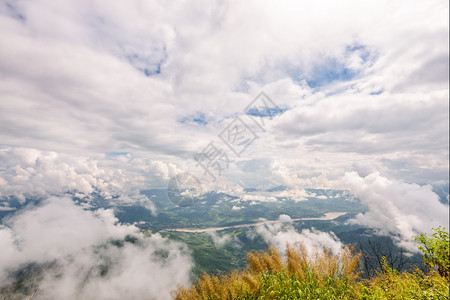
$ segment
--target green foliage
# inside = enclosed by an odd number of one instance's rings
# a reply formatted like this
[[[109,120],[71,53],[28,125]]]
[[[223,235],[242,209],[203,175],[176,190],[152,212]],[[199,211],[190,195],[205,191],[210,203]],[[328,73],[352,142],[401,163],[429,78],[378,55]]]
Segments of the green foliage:
[[[434,271],[430,272],[429,274],[425,274],[417,268],[412,273],[406,272],[400,273],[388,266],[386,260],[383,261],[383,271],[378,274],[378,276],[373,278],[367,282],[367,287],[361,290],[362,299],[445,299],[449,299],[449,286],[447,280]]]
[[[172,240],[179,241],[187,245],[191,251],[195,266],[192,274],[197,278],[201,273],[214,274],[222,272],[230,272],[237,269],[244,269],[246,265],[246,253],[254,249],[262,250],[266,248],[266,244],[262,238],[258,237],[252,240],[247,237],[247,230],[243,229],[235,229],[220,232],[221,236],[225,234],[232,237],[230,242],[221,247],[217,247],[208,233],[195,233],[173,232],[163,232],[162,235]]]
[[[450,262],[449,239],[449,234],[446,228],[439,227],[437,228],[433,228],[434,233],[433,233],[432,237],[429,237],[425,234],[421,234],[415,238],[419,244],[418,248],[423,254],[423,258],[426,265],[430,270],[436,267],[440,275],[449,279],[450,279]]]
[[[346,247],[336,256],[327,251],[320,251],[310,255],[302,245],[295,247],[288,245],[284,261],[281,256],[273,247],[269,247],[269,251],[251,252],[247,254],[248,264],[245,270],[217,276],[204,274],[199,279],[195,285],[190,288],[181,287],[173,293],[176,300],[192,299],[288,299],[449,299],[449,287],[447,279],[434,270],[426,274],[416,268],[413,272],[399,272],[391,268],[385,258],[382,259],[382,271],[370,279],[361,279],[358,267],[361,256],[354,253],[353,247]]]
[[[286,272],[281,272],[277,273],[262,273],[260,281],[260,288],[256,294],[248,299],[328,299],[353,299],[357,298],[359,294],[358,290],[353,288],[353,286],[347,278],[340,278],[328,276],[325,276],[322,281],[315,277],[311,272],[307,272],[304,278],[302,279],[294,275],[288,276]]]

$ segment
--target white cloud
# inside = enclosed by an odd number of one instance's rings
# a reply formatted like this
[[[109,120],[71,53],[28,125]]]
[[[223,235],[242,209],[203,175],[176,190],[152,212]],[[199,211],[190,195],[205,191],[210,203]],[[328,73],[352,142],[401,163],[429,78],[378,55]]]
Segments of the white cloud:
[[[353,163],[353,167],[360,177],[365,177],[372,173],[373,173],[377,171],[377,168],[367,161],[357,161]]]
[[[249,194],[245,194],[241,199],[241,201],[246,201],[255,202],[253,201],[260,202],[276,202],[277,200],[275,197],[262,195],[260,194],[253,194],[255,195]]]
[[[6,226],[0,227],[0,241],[3,254],[0,258],[0,280],[3,286],[11,282],[10,273],[26,264],[34,262],[39,264],[52,263],[51,267],[46,267],[36,283],[38,287],[37,299],[112,299],[135,298],[170,299],[170,291],[177,288],[177,284],[188,284],[192,263],[187,248],[179,243],[168,241],[157,234],[144,237],[135,226],[119,224],[111,210],[98,210],[94,212],[84,210],[67,198],[52,197],[46,200],[38,207],[29,207],[7,220]],[[123,240],[128,234],[137,237],[137,243],[125,243],[121,248],[110,243],[111,240]],[[106,274],[100,275],[105,266],[109,268]]]
[[[284,223],[287,222],[292,222],[292,218],[289,216],[285,214],[281,214],[279,217],[279,220]]]
[[[280,190],[269,191],[265,190],[249,191],[245,191],[242,189],[226,190],[222,191],[239,198],[230,201],[234,203],[243,202],[272,202],[279,201],[278,198],[282,200],[291,200],[296,202],[309,200],[307,198],[316,198],[323,199],[321,196],[317,197],[316,193],[309,192],[304,189],[299,188],[299,186],[304,185],[300,179],[297,186],[290,186],[284,187]]]
[[[175,175],[179,170],[174,164],[157,161],[153,161],[140,157],[106,157],[102,155],[97,155],[93,157],[85,156],[77,156],[49,151],[41,151],[30,148],[3,148],[0,152],[0,167],[2,171],[0,175],[0,196],[5,197],[13,196],[24,202],[27,197],[48,197],[52,195],[63,195],[69,193],[88,200],[95,192],[114,203],[124,204],[133,203],[148,207],[152,212],[156,213],[156,209],[148,198],[139,193],[140,189],[155,187],[165,187],[170,177]]]
[[[342,249],[343,245],[333,232],[330,233],[319,231],[313,228],[300,231],[302,232],[297,232],[294,228],[291,223],[292,222],[291,218],[285,215],[280,215],[279,220],[282,222],[262,225],[255,228],[257,234],[261,235],[266,242],[275,246],[280,253],[284,253],[286,249],[286,243],[290,243],[292,245],[297,245],[302,242],[311,256],[316,250],[323,249],[329,250],[334,254],[338,254],[341,249]]]
[[[382,176],[376,172],[365,177],[361,177],[355,172],[349,172],[343,177],[343,182],[354,196],[360,199],[362,203],[368,207],[368,211],[357,215],[356,218],[349,222],[355,223],[376,229],[378,233],[386,235],[392,236],[398,245],[403,247],[412,252],[416,252],[417,248],[412,237],[419,233],[426,232],[430,232],[431,228],[441,225],[448,228],[449,220],[448,206],[441,203],[438,197],[432,190],[430,186],[420,186],[416,184],[410,184],[395,180],[391,180]]]
[[[236,241],[228,234],[224,234],[220,235],[215,231],[207,231],[208,235],[210,235],[212,239],[215,246],[219,248],[225,246],[225,245],[234,241]]]
[[[77,299],[81,296],[85,299],[122,299],[126,298],[171,299],[170,292],[176,289],[178,284],[189,284],[189,277],[190,265],[176,244],[164,245],[164,240],[154,242],[144,242],[144,245],[138,246],[127,244],[120,248],[109,246],[97,253],[93,252],[83,253],[77,253],[75,260],[63,260],[58,267],[63,270],[62,275],[60,269],[46,273],[40,288],[41,299]],[[105,276],[101,277],[99,270],[92,271],[92,266],[98,266],[101,263],[113,263]],[[167,258],[158,257],[158,251],[167,253]]]
[[[6,221],[6,224],[13,229],[15,234],[19,238],[16,240],[21,250],[21,254],[28,259],[41,262],[50,260],[54,258],[60,258],[94,244],[97,244],[105,241],[105,237],[117,238],[126,234],[132,234],[136,230],[130,230],[123,232],[128,227],[116,226],[108,226],[116,221],[110,211],[101,210],[97,211],[97,217],[92,213],[90,213],[74,205],[71,199],[67,198],[59,198],[53,197],[48,199],[39,207],[35,207],[31,206],[24,210],[22,210],[18,216]],[[114,229],[114,233],[109,231]],[[113,233],[118,236],[112,236]]]
[[[311,197],[315,195],[309,193],[303,189],[293,188],[292,189],[288,189],[277,193],[272,193],[274,196],[282,198],[287,198],[292,200],[296,202],[308,200],[307,197]]]
[[[4,203],[0,203],[1,207],[0,205],[0,211],[12,211],[17,209],[13,207],[11,207],[9,205],[9,203],[8,203],[2,202]]]
[[[345,161],[368,160],[381,165],[386,161],[406,160],[407,167],[384,166],[407,180],[429,182],[447,178],[448,118],[448,26],[446,1],[410,1],[365,3],[357,1],[302,3],[287,0],[281,4],[273,1],[161,3],[136,0],[126,4],[103,5],[99,2],[68,1],[63,5],[41,0],[21,3],[6,1],[0,7],[0,21],[2,32],[0,71],[2,75],[0,111],[1,139],[4,144],[69,153],[87,154],[120,151],[137,153],[158,161],[170,161],[178,165],[202,149],[223,127],[230,115],[239,112],[263,89],[279,104],[291,108],[271,125],[245,156],[257,159],[275,158],[281,166],[274,166],[273,175],[286,184],[331,184],[326,181],[308,179],[323,176],[332,181],[349,169]],[[207,125],[181,123],[182,118],[203,114]],[[250,181],[251,177],[238,172],[232,179]],[[263,174],[255,179],[258,185],[266,179]],[[433,163],[438,168],[425,168]]]

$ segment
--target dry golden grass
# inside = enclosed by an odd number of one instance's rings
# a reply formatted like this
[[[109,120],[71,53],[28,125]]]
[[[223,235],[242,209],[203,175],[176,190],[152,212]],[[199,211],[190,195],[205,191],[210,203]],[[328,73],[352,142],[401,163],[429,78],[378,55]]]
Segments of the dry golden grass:
[[[175,299],[183,300],[206,299],[235,299],[242,295],[250,294],[259,288],[258,276],[247,272],[233,272],[228,275],[214,276],[205,274],[201,275],[197,283],[192,288],[180,287],[174,294]]]
[[[355,281],[360,276],[360,272],[358,272],[361,254],[356,254],[353,246],[345,246],[337,255],[333,255],[329,250],[325,249],[317,250],[310,256],[302,243],[297,247],[287,244],[286,257],[287,262],[286,267],[286,271],[289,276],[293,275],[301,279],[305,279],[306,274],[313,275],[315,280],[322,284],[325,279],[344,277],[351,281]]]
[[[283,272],[289,276],[294,276],[300,280],[305,280],[308,275],[311,278],[321,286],[324,286],[329,279],[332,278],[337,280],[342,277],[352,281],[357,279],[359,275],[357,271],[359,266],[360,254],[355,254],[353,247],[349,246],[344,247],[339,254],[333,255],[329,250],[320,250],[310,255],[304,245],[294,246],[287,243],[286,250],[285,263],[275,247],[269,246],[268,251],[255,252],[251,252],[247,254],[248,263],[247,267],[244,271],[218,276],[203,274],[199,279],[191,288],[181,287],[173,293],[176,300],[198,299],[234,299],[254,295],[260,287],[261,274],[274,273],[278,273]]]
[[[273,272],[281,271],[285,269],[285,266],[280,255],[274,246],[270,245],[268,248],[268,252],[260,251],[262,252],[251,252],[247,254],[248,266],[248,271],[254,273],[260,273],[268,271]]]

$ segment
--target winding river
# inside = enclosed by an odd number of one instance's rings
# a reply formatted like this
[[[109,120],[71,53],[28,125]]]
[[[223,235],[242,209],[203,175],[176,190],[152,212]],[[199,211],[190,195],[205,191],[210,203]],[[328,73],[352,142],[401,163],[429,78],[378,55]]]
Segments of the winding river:
[[[219,231],[227,229],[236,228],[253,227],[267,224],[271,224],[287,222],[303,221],[316,220],[322,220],[324,221],[329,220],[333,220],[343,215],[347,214],[347,212],[329,212],[322,217],[300,218],[296,218],[288,220],[279,220],[281,219],[273,220],[266,220],[254,223],[243,224],[233,225],[221,227],[213,227],[201,229],[184,228],[180,228],[166,229],[163,231],[189,232],[190,233],[201,233],[213,231]]]

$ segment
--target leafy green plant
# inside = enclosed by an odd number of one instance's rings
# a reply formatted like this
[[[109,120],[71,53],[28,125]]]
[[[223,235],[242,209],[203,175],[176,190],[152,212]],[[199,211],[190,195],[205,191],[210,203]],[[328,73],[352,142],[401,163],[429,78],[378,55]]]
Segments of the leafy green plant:
[[[390,268],[385,258],[383,260],[382,265],[383,271],[378,272],[378,276],[371,278],[361,290],[362,291],[361,296],[362,299],[422,299],[426,300],[433,299],[449,299],[449,286],[446,278],[439,275],[436,271],[432,271],[427,274],[425,274],[417,268],[412,273],[408,272],[404,272],[400,273],[394,269]]]
[[[450,279],[450,261],[449,238],[449,234],[446,228],[440,226],[437,228],[433,228],[434,233],[433,233],[432,237],[428,237],[427,235],[423,233],[414,238],[419,244],[418,248],[422,252],[423,256],[424,262],[429,269],[430,270],[436,267],[440,275],[449,279]]]

